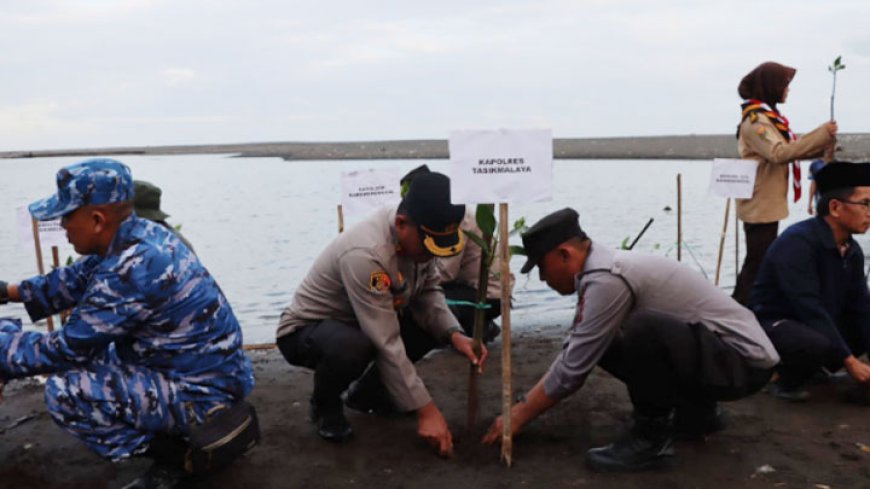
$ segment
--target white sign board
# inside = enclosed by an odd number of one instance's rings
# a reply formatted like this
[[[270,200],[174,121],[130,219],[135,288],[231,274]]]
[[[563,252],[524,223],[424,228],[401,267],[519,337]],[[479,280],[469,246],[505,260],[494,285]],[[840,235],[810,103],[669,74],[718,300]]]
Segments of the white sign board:
[[[60,219],[45,221],[39,221],[38,226],[41,246],[45,247],[59,246],[67,243],[66,233],[60,224]],[[26,206],[16,208],[17,216],[19,244],[24,248],[28,250],[34,250],[34,243],[32,225],[32,218]]]
[[[709,188],[709,195],[727,198],[736,198],[747,199],[752,197],[756,176],[758,162],[754,160],[732,159],[713,159]]]
[[[399,180],[403,177],[398,169],[370,169],[357,171],[343,172],[341,178],[341,189],[342,193],[341,202],[344,215],[365,215],[385,205],[397,205],[401,201]]]
[[[552,199],[553,163],[553,144],[551,130],[503,130],[471,130],[451,132],[449,138],[451,197],[453,203],[519,203],[543,201]]]

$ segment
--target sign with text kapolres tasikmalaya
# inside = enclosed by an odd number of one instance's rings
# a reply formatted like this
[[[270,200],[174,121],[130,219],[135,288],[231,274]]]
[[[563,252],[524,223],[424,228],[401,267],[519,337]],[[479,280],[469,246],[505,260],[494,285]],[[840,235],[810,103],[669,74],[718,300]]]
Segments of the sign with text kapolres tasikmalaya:
[[[710,195],[726,198],[735,198],[746,199],[752,197],[755,183],[758,161],[746,159],[717,159],[713,160],[708,191]]]
[[[365,215],[385,205],[397,205],[401,199],[400,194],[400,184],[401,174],[399,170],[394,168],[373,169],[345,172],[341,174],[341,189],[342,193],[341,202],[344,213],[350,216],[356,216]]]
[[[552,199],[552,181],[553,149],[552,134],[550,130],[464,130],[451,132],[449,138],[451,198],[454,203],[518,203],[544,201]]]

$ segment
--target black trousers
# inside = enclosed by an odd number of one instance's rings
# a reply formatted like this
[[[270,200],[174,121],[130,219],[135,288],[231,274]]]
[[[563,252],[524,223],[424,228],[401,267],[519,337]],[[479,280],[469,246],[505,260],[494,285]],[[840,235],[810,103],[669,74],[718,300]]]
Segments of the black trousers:
[[[743,223],[746,245],[746,254],[731,297],[744,306],[748,303],[750,293],[767,249],[776,238],[778,233],[778,222],[771,223]]]
[[[365,372],[365,381],[370,389],[379,393],[389,399],[386,389],[381,382],[379,373],[372,363],[377,353],[371,341],[357,325],[326,319],[301,328],[288,335],[278,338],[277,344],[283,356],[290,364],[305,367],[314,370],[314,386],[312,399],[322,412],[340,410],[342,405],[340,396],[354,380],[359,379]],[[442,346],[430,336],[415,323],[408,313],[400,318],[400,333],[408,358],[415,363],[431,350]]]
[[[459,300],[474,303],[477,301],[477,292],[474,288],[464,285],[453,283],[447,283],[442,285],[446,299],[453,300]],[[470,306],[456,305],[449,306],[451,311],[458,320],[466,335],[472,338],[474,324],[475,308]],[[490,306],[485,312],[485,320],[490,321],[500,316],[501,308],[501,299],[488,299],[487,302]]]
[[[796,389],[802,386],[823,367],[831,371],[836,371],[843,367],[843,359],[829,338],[803,323],[791,319],[774,322],[763,322],[762,324],[781,357],[781,363],[777,368],[782,386],[787,389]],[[856,328],[841,328],[840,333],[855,356],[861,356],[867,349],[862,341],[860,330]]]
[[[740,399],[759,391],[768,381],[773,371],[749,366],[741,355],[701,324],[687,324],[671,316],[645,312],[632,315],[625,322],[621,336],[616,338],[598,364],[626,384],[637,415],[655,417],[666,416],[673,410],[701,411],[715,407],[716,402]]]

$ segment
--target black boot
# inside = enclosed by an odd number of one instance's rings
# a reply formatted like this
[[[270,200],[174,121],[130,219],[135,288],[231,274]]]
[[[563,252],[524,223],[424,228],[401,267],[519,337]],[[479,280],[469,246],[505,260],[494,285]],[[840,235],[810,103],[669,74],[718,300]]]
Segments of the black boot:
[[[350,408],[363,413],[386,417],[391,417],[399,415],[401,413],[392,401],[386,389],[380,380],[378,369],[372,367],[346,391],[345,405]]]
[[[864,384],[856,382],[850,379],[850,383],[844,393],[843,397],[844,401],[861,406],[870,406],[870,384]]]
[[[673,425],[674,438],[677,440],[692,441],[700,441],[705,439],[709,435],[724,430],[727,425],[727,419],[723,410],[719,407],[718,402],[708,406],[686,405],[677,407],[675,411]]]
[[[189,478],[189,475],[180,468],[156,461],[143,475],[121,488],[123,489],[169,489],[181,487],[182,482]]]
[[[488,320],[486,324],[484,333],[483,342],[486,344],[488,344],[495,340],[495,338],[499,336],[501,331],[499,326],[492,320]]]
[[[338,442],[343,442],[349,440],[353,435],[353,429],[343,414],[343,410],[340,401],[334,407],[332,402],[329,406],[317,403],[313,398],[310,401],[310,418],[315,427],[319,436],[329,441]]]
[[[586,455],[587,466],[592,470],[600,472],[623,472],[651,470],[674,466],[675,460],[675,452],[672,446],[672,433],[669,416],[648,417],[635,415],[635,422],[630,432],[623,439],[604,447],[590,449]]]

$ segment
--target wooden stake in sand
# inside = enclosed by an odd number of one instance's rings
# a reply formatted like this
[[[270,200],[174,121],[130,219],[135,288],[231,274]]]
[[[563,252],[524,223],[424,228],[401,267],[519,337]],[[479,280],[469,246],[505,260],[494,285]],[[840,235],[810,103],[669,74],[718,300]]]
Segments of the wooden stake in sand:
[[[35,218],[31,218],[34,243],[36,256],[38,273],[41,275],[45,274],[40,240],[38,222]],[[49,333],[54,331],[54,322],[53,318],[50,314],[46,319],[48,329]]]
[[[678,173],[677,178],[677,260],[681,262],[682,234],[682,195],[681,174]]]
[[[502,409],[503,429],[501,449],[502,460],[510,467],[512,463],[512,425],[511,421],[512,403],[512,380],[511,351],[510,268],[509,264],[510,258],[508,238],[508,203],[500,203],[499,208],[499,242],[500,276],[502,288],[501,308],[502,364]]]
[[[737,215],[737,204],[735,200],[734,228],[735,242],[735,282],[737,276],[739,272],[739,248],[740,250],[739,241],[739,219]]]
[[[727,233],[727,229],[729,222],[729,217],[731,198],[726,199],[726,205],[722,232],[720,238],[717,261],[717,264],[715,276],[714,285],[718,286],[720,281],[720,274],[724,249],[724,245]]]
[[[60,268],[59,248],[56,246],[52,246],[51,249],[52,257],[52,261],[54,268]],[[60,312],[60,322],[61,326],[65,324],[66,321],[69,316],[69,310],[65,310]]]

